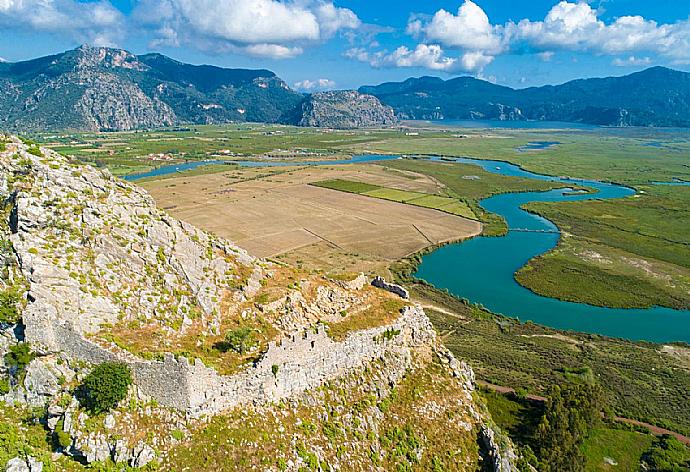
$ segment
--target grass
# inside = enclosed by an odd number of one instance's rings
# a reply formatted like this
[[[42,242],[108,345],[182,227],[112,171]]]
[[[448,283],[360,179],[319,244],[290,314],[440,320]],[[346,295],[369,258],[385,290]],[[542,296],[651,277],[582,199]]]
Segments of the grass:
[[[639,469],[642,456],[651,446],[653,439],[653,435],[623,429],[603,428],[595,428],[582,446],[582,450],[586,457],[585,472],[602,472],[615,470],[630,471]],[[613,466],[610,461],[615,462]]]
[[[317,182],[310,184],[318,187],[358,194],[370,197],[402,203],[425,208],[434,209],[454,215],[476,220],[475,213],[465,201],[450,197],[444,196],[377,186],[366,183],[340,179],[330,180]]]
[[[400,312],[405,304],[401,299],[385,299],[379,304],[357,313],[351,314],[344,313],[344,317],[342,321],[328,324],[328,335],[333,339],[337,341],[341,341],[349,334],[353,332],[389,324],[393,322],[400,316]]]
[[[425,196],[425,194],[411,191],[388,188],[380,188],[363,194],[367,196],[403,203],[407,203],[420,197]]]
[[[530,203],[527,208],[555,222],[569,236],[562,239],[556,249],[532,261],[517,274],[517,281],[540,294],[566,300],[615,307],[647,307],[658,305],[679,309],[690,309],[690,234],[687,230],[690,226],[690,188],[645,187],[646,191],[640,197],[606,201],[543,203]],[[585,292],[580,288],[585,285],[589,287]]]
[[[376,191],[382,187],[362,182],[357,182],[340,179],[334,179],[313,183],[312,185],[319,187],[326,188],[351,193],[362,194],[366,192]]]

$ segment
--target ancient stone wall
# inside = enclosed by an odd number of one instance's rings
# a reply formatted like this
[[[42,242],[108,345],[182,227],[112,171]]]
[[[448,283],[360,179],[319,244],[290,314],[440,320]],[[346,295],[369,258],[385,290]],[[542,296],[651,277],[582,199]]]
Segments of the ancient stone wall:
[[[377,276],[372,280],[371,284],[376,287],[386,290],[399,296],[404,299],[409,299],[409,294],[408,290],[401,286],[397,284],[386,282],[381,276]]]

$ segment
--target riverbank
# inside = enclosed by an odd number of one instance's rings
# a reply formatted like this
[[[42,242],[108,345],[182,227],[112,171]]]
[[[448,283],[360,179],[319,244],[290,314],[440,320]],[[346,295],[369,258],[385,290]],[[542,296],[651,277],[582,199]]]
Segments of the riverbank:
[[[433,308],[425,309],[435,327],[442,337],[446,346],[457,356],[472,365],[478,380],[517,389],[527,394],[543,396],[549,385],[588,377],[595,379],[604,389],[606,402],[615,415],[644,422],[690,436],[690,411],[686,408],[690,401],[690,368],[682,359],[670,355],[662,344],[632,341],[571,331],[559,330],[495,314],[480,306],[455,297],[424,282],[412,280],[408,276],[415,264],[415,256],[391,266],[391,271],[397,275],[396,281],[405,285],[414,301]],[[690,345],[676,344],[676,348],[690,349]]]

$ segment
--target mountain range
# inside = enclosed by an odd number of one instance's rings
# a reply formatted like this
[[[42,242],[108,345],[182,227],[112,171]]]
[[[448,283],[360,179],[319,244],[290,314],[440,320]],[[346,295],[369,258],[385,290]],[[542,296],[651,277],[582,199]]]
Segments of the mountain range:
[[[432,120],[455,119],[464,120],[477,119],[567,121],[609,126],[690,126],[690,74],[661,67],[654,67],[640,72],[621,77],[598,78],[574,80],[561,85],[514,89],[469,77],[459,77],[444,81],[436,77],[411,78],[404,81],[361,87],[360,92],[376,96],[385,104],[393,107],[399,118]]]
[[[514,89],[469,77],[461,77],[445,80],[434,77],[411,78],[404,81],[362,87],[357,91],[302,94],[291,89],[284,81],[269,70],[230,69],[206,65],[185,64],[160,54],[135,55],[122,49],[83,46],[58,54],[16,63],[0,63],[0,130],[125,130],[184,124],[204,124],[246,121],[340,128],[392,125],[396,119],[480,119],[569,121],[611,126],[690,126],[690,74],[659,67],[622,77],[576,80],[561,85]]]

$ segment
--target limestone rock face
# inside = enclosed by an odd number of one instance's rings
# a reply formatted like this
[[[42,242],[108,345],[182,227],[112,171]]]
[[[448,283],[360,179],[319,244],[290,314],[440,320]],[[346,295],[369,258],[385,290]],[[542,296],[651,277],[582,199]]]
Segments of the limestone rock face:
[[[389,126],[397,122],[393,109],[384,105],[376,97],[350,90],[342,91],[319,92],[308,97],[301,106],[299,118],[297,122],[298,126],[344,129]]]
[[[29,285],[28,297],[30,301],[23,313],[27,341],[42,352],[56,352],[65,348],[64,330],[86,335],[98,331],[103,324],[113,324],[122,319],[156,324],[164,331],[174,330],[189,313],[197,313],[211,325],[214,318],[219,316],[221,296],[226,292],[238,291],[243,285],[237,272],[254,261],[245,251],[176,220],[157,209],[151,197],[141,189],[112,177],[109,172],[70,164],[65,158],[46,149],[44,158],[25,152],[26,145],[16,142],[17,153],[7,153],[0,160],[0,172],[22,180],[21,189],[8,196],[14,203],[13,233],[10,237],[22,272]]]

